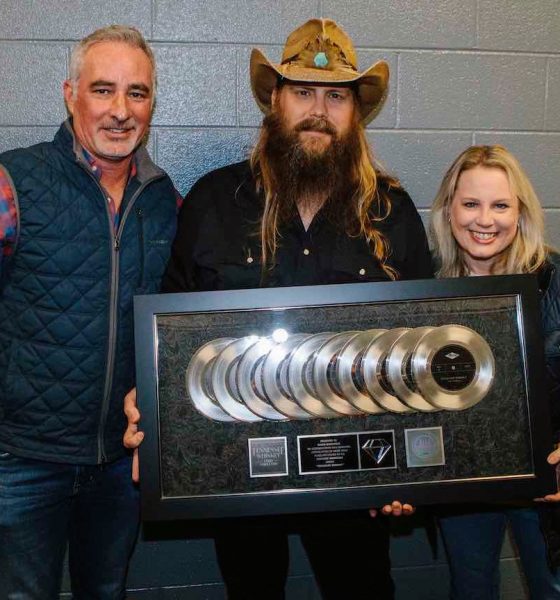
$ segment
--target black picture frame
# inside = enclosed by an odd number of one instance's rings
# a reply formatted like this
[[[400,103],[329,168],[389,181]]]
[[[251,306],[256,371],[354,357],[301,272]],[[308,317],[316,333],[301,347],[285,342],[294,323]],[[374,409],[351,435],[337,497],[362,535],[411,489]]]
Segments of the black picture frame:
[[[193,519],[354,509],[379,506],[396,499],[417,505],[477,501],[498,501],[541,496],[553,490],[554,472],[546,462],[551,443],[549,410],[544,382],[544,359],[536,276],[514,275],[449,279],[136,296],[134,303],[138,402],[145,439],[140,449],[140,466],[143,519],[150,520]],[[282,484],[283,465],[275,467],[273,488],[253,489],[252,485],[265,485],[267,477],[245,481],[243,473],[228,487],[227,478],[212,490],[212,477],[224,477],[223,471],[249,471],[250,465],[237,465],[249,438],[287,438],[289,447],[300,444],[291,435],[311,436],[314,430],[284,431],[284,423],[267,423],[265,436],[256,424],[225,423],[218,426],[241,446],[229,457],[210,420],[197,414],[188,401],[183,375],[177,372],[186,367],[171,351],[163,360],[162,324],[170,321],[189,326],[181,344],[197,335],[201,340],[219,337],[226,321],[230,330],[239,319],[261,319],[305,313],[308,333],[325,330],[324,316],[335,314],[344,307],[347,315],[377,310],[398,327],[404,318],[414,325],[441,323],[458,321],[476,314],[477,324],[495,311],[498,325],[488,324],[488,337],[494,336],[495,351],[516,373],[503,373],[486,406],[492,408],[515,388],[517,397],[495,414],[476,413],[476,407],[463,411],[405,415],[376,415],[352,422],[353,417],[328,420],[328,433],[339,434],[372,431],[394,431],[397,459],[390,475],[374,471],[339,482],[336,475],[298,475],[292,456],[287,458],[293,481]],[[411,470],[403,459],[404,433],[398,430],[398,417],[407,421],[403,427],[441,427],[445,446],[445,464]],[[521,448],[518,460],[501,464],[510,447]],[[481,475],[469,471],[479,458],[485,461]],[[189,447],[198,442],[196,469]],[[508,334],[499,332],[502,321]],[[172,412],[167,407],[172,404],[180,406]],[[200,435],[206,447],[200,450]]]

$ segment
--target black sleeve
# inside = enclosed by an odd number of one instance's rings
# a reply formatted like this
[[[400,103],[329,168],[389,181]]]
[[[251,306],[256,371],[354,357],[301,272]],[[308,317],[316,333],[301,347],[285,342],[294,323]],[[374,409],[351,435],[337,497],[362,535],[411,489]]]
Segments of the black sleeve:
[[[402,279],[415,279],[434,278],[434,273],[433,264],[425,229],[420,216],[413,202],[407,192],[402,192],[406,198],[404,205],[407,224],[406,229],[408,233],[407,238],[407,248],[402,275]]]
[[[178,223],[176,235],[171,248],[171,255],[162,282],[162,292],[186,292],[198,290],[197,273],[197,255],[206,251],[212,244],[211,236],[215,234],[217,228],[213,218],[212,187],[208,178],[204,177],[196,183],[186,196],[178,216]],[[210,236],[204,233],[210,232]]]
[[[433,278],[433,266],[427,238],[421,218],[410,196],[401,188],[392,188],[386,191],[391,203],[391,210],[389,216],[379,223],[379,229],[385,234],[390,249],[388,263],[397,270],[400,280]]]

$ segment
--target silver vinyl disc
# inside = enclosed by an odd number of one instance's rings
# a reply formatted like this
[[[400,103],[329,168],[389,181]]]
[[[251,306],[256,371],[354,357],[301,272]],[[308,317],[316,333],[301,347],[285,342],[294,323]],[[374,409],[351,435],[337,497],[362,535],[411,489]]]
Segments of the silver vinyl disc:
[[[338,360],[338,353],[349,340],[360,333],[357,331],[349,331],[336,334],[331,337],[317,350],[312,366],[312,387],[316,392],[319,399],[331,409],[339,413],[349,416],[364,414],[343,397],[341,388],[336,376],[336,367]]]
[[[286,420],[287,416],[279,412],[269,403],[266,397],[262,382],[262,367],[264,359],[276,344],[268,338],[262,338],[247,349],[242,356],[238,364],[236,374],[237,389],[244,403],[251,411],[267,420]]]
[[[487,394],[494,380],[495,372],[495,360],[491,349],[485,339],[472,329],[459,325],[446,325],[435,328],[421,339],[413,355],[411,363],[413,378],[423,397],[438,408],[446,410],[463,410],[480,402]]]
[[[374,401],[368,393],[362,378],[360,366],[363,353],[368,345],[380,335],[386,331],[385,329],[371,329],[359,333],[347,341],[344,347],[339,351],[336,367],[337,380],[339,384],[342,395],[352,404],[361,411],[372,414],[378,414],[386,411]]]
[[[408,406],[413,409],[424,412],[431,412],[438,409],[423,398],[415,384],[410,371],[412,357],[414,350],[423,336],[435,328],[427,327],[419,327],[409,330],[397,340],[391,349],[387,357],[387,376],[392,387],[398,398]]]
[[[296,401],[304,410],[313,415],[324,418],[340,417],[340,413],[333,410],[327,406],[318,398],[317,393],[312,387],[312,382],[310,381],[311,369],[316,352],[322,344],[335,334],[332,333],[319,333],[310,336],[303,340],[293,351],[288,362],[288,385],[291,394]]]
[[[387,376],[387,368],[386,359],[396,341],[410,329],[406,328],[394,328],[387,331],[374,339],[368,346],[362,355],[361,368],[364,382],[369,393],[375,400],[380,405],[388,411],[399,413],[414,412],[411,408],[399,400],[391,386]]]
[[[236,376],[236,371],[242,354],[251,346],[258,342],[259,338],[255,336],[247,336],[235,340],[224,347],[222,351],[217,355],[211,370],[211,380],[215,398],[226,412],[239,421],[252,422],[264,420],[254,413],[242,403],[242,399],[237,389]]]
[[[275,345],[272,349],[265,357],[263,362],[261,375],[264,391],[267,398],[274,407],[281,413],[292,419],[308,419],[312,416],[295,402],[290,392],[287,379],[288,363],[292,350],[309,336],[305,334],[292,334],[285,342]]]
[[[200,347],[195,353],[190,360],[187,368],[185,377],[187,392],[193,404],[198,411],[205,416],[213,420],[227,422],[236,421],[233,417],[223,410],[223,408],[215,401],[213,391],[211,388],[210,376],[211,368],[216,357],[226,345],[234,341],[234,338],[220,338],[209,342]]]

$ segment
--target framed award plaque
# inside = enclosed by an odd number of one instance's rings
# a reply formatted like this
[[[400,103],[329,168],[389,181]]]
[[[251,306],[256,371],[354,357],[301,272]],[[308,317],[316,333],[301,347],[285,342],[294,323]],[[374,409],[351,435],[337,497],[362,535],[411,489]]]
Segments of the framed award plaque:
[[[223,517],[352,509],[379,506],[395,499],[416,504],[533,498],[552,491],[554,477],[545,460],[551,445],[536,277],[506,276],[139,296],[134,299],[138,397],[145,439],[140,449],[143,514],[147,520]]]

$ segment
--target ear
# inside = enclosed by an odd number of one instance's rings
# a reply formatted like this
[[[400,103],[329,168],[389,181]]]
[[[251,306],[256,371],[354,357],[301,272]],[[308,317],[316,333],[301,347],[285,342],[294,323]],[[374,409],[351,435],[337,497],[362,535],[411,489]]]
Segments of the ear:
[[[68,112],[73,116],[73,109],[75,101],[74,94],[74,88],[73,84],[71,80],[68,79],[63,82],[63,92],[64,98]]]

